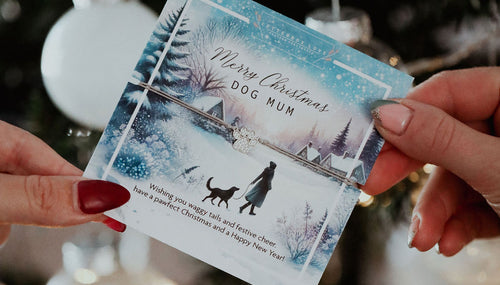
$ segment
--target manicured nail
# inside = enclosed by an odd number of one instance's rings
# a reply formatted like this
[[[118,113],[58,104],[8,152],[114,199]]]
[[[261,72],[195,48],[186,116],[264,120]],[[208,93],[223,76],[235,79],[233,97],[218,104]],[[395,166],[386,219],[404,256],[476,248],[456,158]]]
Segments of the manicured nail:
[[[408,234],[408,246],[409,248],[413,248],[413,241],[419,229],[420,223],[420,218],[418,214],[415,214],[412,219]]]
[[[387,100],[378,100],[373,102],[371,106],[371,111],[372,115],[378,124],[385,129],[397,135],[402,135],[406,130],[411,120],[413,115],[413,111],[407,107],[395,101]]]
[[[127,202],[130,198],[130,194],[128,190],[117,184],[111,182],[100,180],[83,180],[76,183],[76,187],[78,200],[78,206],[81,211],[86,214],[95,214],[104,212],[118,207]]]
[[[109,217],[102,222],[102,223],[111,229],[121,233],[125,231],[126,229],[126,225],[112,218],[109,218]]]

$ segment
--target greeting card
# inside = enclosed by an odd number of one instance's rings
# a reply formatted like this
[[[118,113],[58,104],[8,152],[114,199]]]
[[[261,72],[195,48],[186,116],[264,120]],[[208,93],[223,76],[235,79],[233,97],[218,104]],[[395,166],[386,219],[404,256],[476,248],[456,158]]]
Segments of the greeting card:
[[[365,182],[384,141],[373,128],[369,107],[373,100],[404,96],[411,84],[411,77],[335,41],[256,3],[246,0],[169,0],[165,7],[85,172],[86,177],[104,179],[121,184],[131,192],[132,198],[125,206],[106,214],[159,240],[253,284],[315,284],[319,281],[359,195],[358,185]]]

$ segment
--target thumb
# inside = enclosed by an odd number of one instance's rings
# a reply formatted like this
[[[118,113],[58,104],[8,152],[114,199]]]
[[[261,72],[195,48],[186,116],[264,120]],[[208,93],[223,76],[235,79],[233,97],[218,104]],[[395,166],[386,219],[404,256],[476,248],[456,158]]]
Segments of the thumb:
[[[386,100],[376,101],[372,106],[372,113],[375,119],[375,126],[382,136],[390,143],[408,156],[414,159],[442,166],[461,178],[476,190],[486,197],[494,195],[499,183],[500,163],[498,159],[500,155],[500,143],[498,138],[478,131],[457,120],[440,109],[420,102],[408,99],[404,99],[397,101],[390,101]]]
[[[121,206],[129,200],[130,194],[126,189],[119,185],[110,182],[97,180],[85,180],[81,177],[63,176],[40,176],[36,175],[24,176],[0,174],[0,221],[0,225],[17,224],[24,224],[44,226],[66,226],[79,224],[103,218],[99,215],[105,211]]]

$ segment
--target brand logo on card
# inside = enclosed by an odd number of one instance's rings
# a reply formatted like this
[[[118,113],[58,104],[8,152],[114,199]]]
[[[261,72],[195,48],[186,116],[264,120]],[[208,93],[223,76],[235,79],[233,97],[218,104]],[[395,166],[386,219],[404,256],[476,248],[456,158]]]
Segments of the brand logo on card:
[[[314,36],[307,31],[302,34],[297,33],[297,26],[292,26],[286,22],[269,14],[256,12],[255,20],[252,25],[259,30],[262,42],[263,41],[285,51],[294,51],[293,56],[297,57],[301,56],[295,53],[299,50],[308,57],[312,59],[321,58],[328,55],[331,49],[331,42],[327,48],[323,48],[319,45],[312,44],[312,42],[303,35]],[[316,37],[314,42],[322,41],[321,39]],[[302,60],[306,60],[305,56]]]

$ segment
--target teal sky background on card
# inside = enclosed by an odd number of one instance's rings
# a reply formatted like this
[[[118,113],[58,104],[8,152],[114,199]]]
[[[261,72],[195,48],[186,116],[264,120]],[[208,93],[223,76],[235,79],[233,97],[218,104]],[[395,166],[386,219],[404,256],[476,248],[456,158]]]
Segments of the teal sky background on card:
[[[184,101],[190,104],[197,98],[208,96],[221,98],[224,103],[222,108],[225,122],[229,123],[237,118],[241,124],[255,131],[259,136],[294,153],[308,142],[312,142],[326,156],[335,138],[349,125],[349,134],[347,138],[348,152],[357,157],[364,149],[364,143],[373,131],[369,105],[377,99],[403,97],[411,86],[412,78],[397,70],[252,1],[220,0],[169,0],[159,22],[164,24],[155,27],[158,35],[176,32],[175,26],[180,27],[173,41],[160,40],[173,43],[161,65],[166,71],[158,75],[167,81],[158,81],[156,86],[173,83],[174,90],[166,88],[169,92],[185,95]],[[189,74],[206,79],[210,77],[220,84],[217,90],[205,89],[200,81],[193,81]],[[175,79],[184,77],[192,81],[188,84],[180,83],[175,90]],[[156,54],[146,55],[140,60],[147,63]],[[189,69],[182,74],[177,71],[183,68]],[[367,174],[371,168],[371,161],[367,167]],[[369,150],[378,153],[379,150]]]
[[[249,20],[248,24],[243,21],[239,22],[247,29],[247,34],[242,35],[248,43],[254,46],[262,56],[264,60],[268,59],[271,65],[273,61],[285,61],[289,64],[307,72],[314,80],[321,82],[322,86],[331,90],[331,95],[342,101],[345,107],[352,108],[354,112],[361,111],[366,113],[371,102],[382,97],[387,90],[374,82],[365,79],[335,64],[336,60],[374,79],[391,86],[391,92],[390,97],[403,97],[411,86],[412,78],[405,74],[332,39],[308,28],[257,3],[250,1],[234,1],[220,0],[211,2],[217,4],[245,17]],[[199,0],[193,0],[188,12],[197,14],[188,14],[189,20],[203,23],[206,18],[211,16],[220,17],[228,17],[228,13],[212,7],[206,3]],[[199,10],[196,6],[201,6]]]

